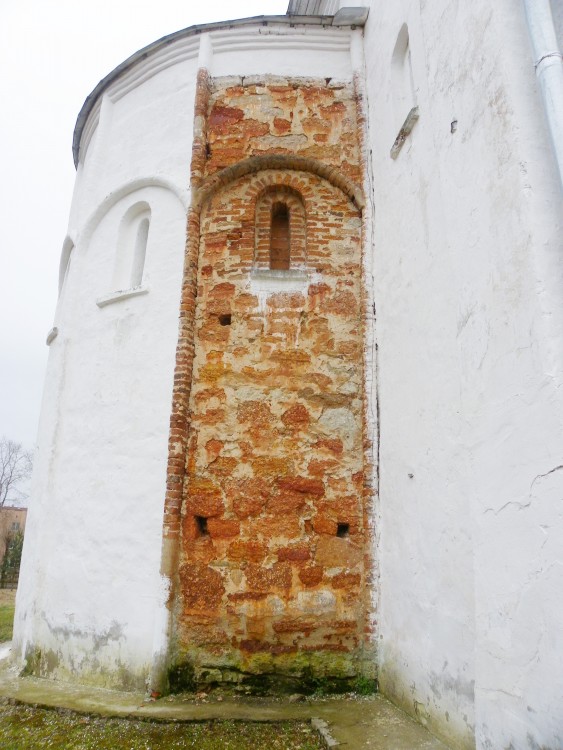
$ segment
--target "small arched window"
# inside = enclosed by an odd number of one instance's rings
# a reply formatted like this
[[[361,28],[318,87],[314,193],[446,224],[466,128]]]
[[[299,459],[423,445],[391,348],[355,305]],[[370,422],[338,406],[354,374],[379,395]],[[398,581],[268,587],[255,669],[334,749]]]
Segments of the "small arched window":
[[[290,266],[290,222],[289,209],[286,203],[276,202],[272,205],[270,236],[270,270],[289,270]]]
[[[74,244],[70,238],[71,237],[66,237],[64,241],[61,256],[59,270],[59,297],[61,294],[69,273],[70,265],[74,248]]]
[[[391,78],[393,90],[395,124],[397,128],[401,127],[410,110],[416,105],[416,98],[412,67],[408,26],[403,24],[398,34],[391,61]]]
[[[129,208],[121,221],[117,245],[113,277],[113,289],[118,290],[133,289],[142,285],[151,215],[150,208],[146,202],[139,202]]]
[[[136,287],[141,285],[143,276],[149,227],[149,217],[144,217],[138,225],[134,250],[131,277],[131,287]]]
[[[254,269],[261,272],[266,270],[299,272],[305,270],[307,261],[306,232],[306,213],[302,196],[297,190],[285,185],[271,185],[258,194],[256,200]]]

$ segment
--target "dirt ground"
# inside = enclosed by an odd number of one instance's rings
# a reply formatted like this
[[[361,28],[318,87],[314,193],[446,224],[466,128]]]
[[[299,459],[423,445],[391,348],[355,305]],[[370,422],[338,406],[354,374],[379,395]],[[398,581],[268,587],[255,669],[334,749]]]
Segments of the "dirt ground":
[[[41,750],[46,747],[53,747],[59,750],[110,750],[124,749],[131,750],[177,750],[196,748],[200,750],[217,750],[229,748],[233,750],[319,750],[326,745],[308,721],[269,723],[221,721],[197,722],[156,722],[97,717],[25,706],[15,706],[3,701],[0,705],[0,740],[3,750]]]

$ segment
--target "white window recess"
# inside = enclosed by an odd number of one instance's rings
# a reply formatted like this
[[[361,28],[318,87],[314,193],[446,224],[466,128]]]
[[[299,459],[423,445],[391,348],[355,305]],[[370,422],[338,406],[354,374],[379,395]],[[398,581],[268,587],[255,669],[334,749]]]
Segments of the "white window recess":
[[[67,236],[63,243],[59,268],[59,279],[58,292],[60,296],[65,285],[69,274],[72,255],[74,248],[74,244],[71,238]]]
[[[395,127],[399,129],[390,152],[391,159],[397,158],[408,136],[419,118],[419,112],[416,99],[409,40],[409,34],[407,25],[403,24],[399,32],[392,56],[391,63],[391,74],[393,101],[394,119]]]
[[[151,214],[149,205],[145,202],[139,202],[130,207],[125,214],[120,225],[112,281],[113,291],[96,299],[96,304],[100,307],[119,301],[146,294],[149,290],[144,277],[146,255],[149,235]]]

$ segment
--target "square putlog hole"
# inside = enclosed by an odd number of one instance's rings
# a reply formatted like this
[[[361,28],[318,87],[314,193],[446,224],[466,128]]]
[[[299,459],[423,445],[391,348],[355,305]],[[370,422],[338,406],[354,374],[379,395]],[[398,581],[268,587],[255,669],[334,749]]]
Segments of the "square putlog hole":
[[[345,538],[349,536],[349,524],[347,523],[339,523],[338,522],[336,535],[341,538]]]
[[[207,524],[207,518],[202,516],[195,516],[197,527],[200,535],[205,536],[209,535]]]

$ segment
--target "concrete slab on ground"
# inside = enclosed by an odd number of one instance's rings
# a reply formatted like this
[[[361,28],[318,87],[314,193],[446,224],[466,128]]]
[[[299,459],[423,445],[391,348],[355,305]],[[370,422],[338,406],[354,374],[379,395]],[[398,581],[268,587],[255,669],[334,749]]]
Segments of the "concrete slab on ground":
[[[139,693],[119,692],[28,677],[21,678],[3,664],[0,668],[0,696],[24,703],[45,707],[61,707],[83,713],[122,717],[180,721],[225,720],[276,721],[296,719],[303,720],[319,719],[325,722],[330,734],[338,744],[332,746],[360,750],[448,750],[446,746],[380,695],[365,697],[336,697],[308,698],[294,703],[285,699],[246,697],[224,697],[215,694],[194,696],[170,696],[154,701],[147,701],[145,696]]]

